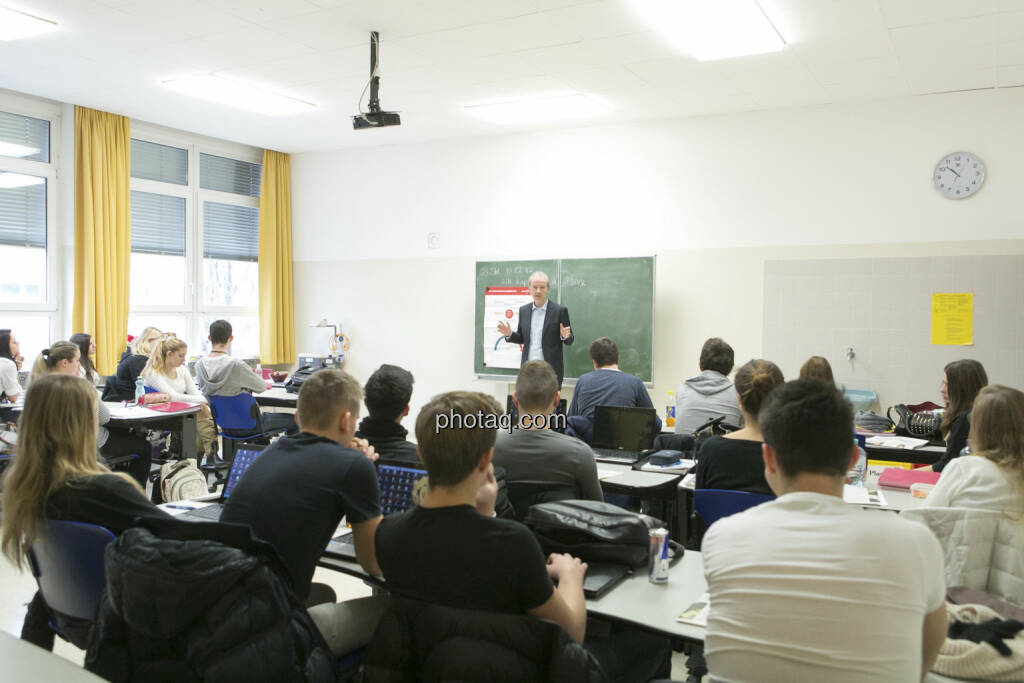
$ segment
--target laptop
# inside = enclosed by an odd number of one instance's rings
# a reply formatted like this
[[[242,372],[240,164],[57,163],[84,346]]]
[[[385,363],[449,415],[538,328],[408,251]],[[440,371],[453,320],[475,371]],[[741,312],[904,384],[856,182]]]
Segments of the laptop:
[[[425,469],[411,466],[407,463],[398,463],[377,461],[378,486],[382,516],[386,516],[408,510],[423,493],[427,484],[427,473]],[[329,540],[324,552],[325,556],[356,562],[355,548],[351,529]]]
[[[586,598],[594,599],[599,598],[605,594],[625,578],[631,574],[631,569],[624,565],[604,563],[588,563],[588,568],[584,580],[583,590]]]
[[[190,521],[218,521],[224,506],[238,482],[248,468],[267,447],[266,444],[243,443],[236,447],[235,452],[228,475],[216,503],[191,510],[178,516],[178,519],[184,519]]]
[[[643,452],[650,450],[653,446],[656,412],[655,408],[646,408],[599,405],[595,407],[594,415],[592,447],[597,461],[624,464],[632,464],[639,460]]]

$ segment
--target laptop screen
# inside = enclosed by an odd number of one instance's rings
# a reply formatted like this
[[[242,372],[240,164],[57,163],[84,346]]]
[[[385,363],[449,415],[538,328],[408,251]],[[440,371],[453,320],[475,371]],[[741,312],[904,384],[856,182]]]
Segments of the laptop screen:
[[[631,451],[641,451],[649,449],[653,446],[655,409],[650,408],[625,407],[600,405],[595,407],[593,434],[593,447],[619,449]]]
[[[409,509],[422,493],[419,489],[423,489],[426,485],[427,475],[426,470],[385,464],[378,464],[378,481],[381,511],[384,516]]]
[[[257,447],[252,447],[248,445],[238,447],[235,451],[234,456],[228,477],[223,488],[221,501],[226,502],[230,496],[233,489],[242,476],[248,468],[262,452],[265,446]]]

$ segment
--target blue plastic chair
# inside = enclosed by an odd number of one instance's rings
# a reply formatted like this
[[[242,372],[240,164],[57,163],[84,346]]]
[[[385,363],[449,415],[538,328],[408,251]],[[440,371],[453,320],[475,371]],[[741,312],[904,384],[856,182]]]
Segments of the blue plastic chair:
[[[224,440],[224,460],[232,461],[236,442],[243,441],[258,442],[285,431],[284,427],[269,429],[264,428],[258,404],[252,394],[245,392],[232,396],[207,395],[213,418],[220,430],[220,435]]]
[[[95,619],[96,610],[105,585],[104,551],[109,543],[115,539],[114,534],[102,526],[79,522],[49,520],[28,551],[29,563],[43,597],[50,608],[68,616],[91,621]]]
[[[708,527],[718,520],[768,501],[773,500],[776,496],[733,490],[709,489],[697,489],[694,493],[694,509]]]

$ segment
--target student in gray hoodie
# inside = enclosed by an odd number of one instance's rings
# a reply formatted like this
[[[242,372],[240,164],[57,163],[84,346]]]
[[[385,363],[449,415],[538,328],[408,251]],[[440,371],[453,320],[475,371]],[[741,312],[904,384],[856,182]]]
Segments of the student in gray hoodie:
[[[685,381],[676,392],[676,414],[675,433],[691,433],[711,419],[724,416],[727,423],[740,426],[742,422],[737,393],[732,382],[728,377],[734,366],[734,353],[732,347],[720,338],[710,338],[703,345],[699,361],[700,374]]]
[[[210,324],[209,337],[212,347],[209,354],[199,359],[195,365],[196,382],[200,391],[205,395],[234,396],[244,391],[261,393],[267,389],[265,380],[254,372],[247,363],[229,354],[229,347],[233,339],[232,325],[224,320],[217,320]],[[283,427],[289,433],[296,433],[297,429],[294,417],[287,413],[262,413],[263,428],[268,430]]]

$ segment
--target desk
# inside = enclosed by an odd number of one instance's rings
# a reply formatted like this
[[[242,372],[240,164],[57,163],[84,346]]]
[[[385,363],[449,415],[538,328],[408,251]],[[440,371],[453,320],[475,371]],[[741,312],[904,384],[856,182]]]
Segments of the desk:
[[[866,445],[865,450],[869,459],[911,463],[918,464],[933,464],[939,461],[945,454],[945,447],[937,446],[924,446],[914,449],[906,449],[878,446]]]
[[[677,486],[682,477],[682,474],[673,474],[639,471],[630,469],[624,472],[600,479],[603,493],[622,494],[651,502],[661,502],[666,504],[666,508],[660,516],[667,524],[672,538],[678,540],[680,529],[677,520]],[[599,470],[609,468],[608,464],[599,462]]]
[[[274,387],[261,393],[254,393],[253,395],[258,405],[262,407],[288,408],[295,409],[297,405],[298,394],[288,392],[282,387]]]
[[[635,569],[632,576],[625,579],[600,598],[585,600],[588,614],[629,623],[645,630],[658,633],[676,639],[703,641],[705,628],[677,622],[676,617],[706,592],[701,553],[694,551],[686,551],[683,558],[670,569],[668,585],[654,585],[648,581],[646,567]],[[357,563],[321,556],[318,566],[341,572],[386,589],[386,583],[382,580],[369,577]]]
[[[129,428],[136,427],[146,429],[173,431],[181,434],[182,450],[182,457],[197,459],[196,430],[197,415],[201,409],[200,404],[193,404],[189,408],[167,413],[134,406],[126,410],[121,402],[104,402],[111,410],[111,418],[107,426]]]
[[[35,683],[49,680],[73,683],[102,683],[102,679],[67,660],[32,644],[14,637],[8,633],[0,631],[0,678],[6,683]]]

